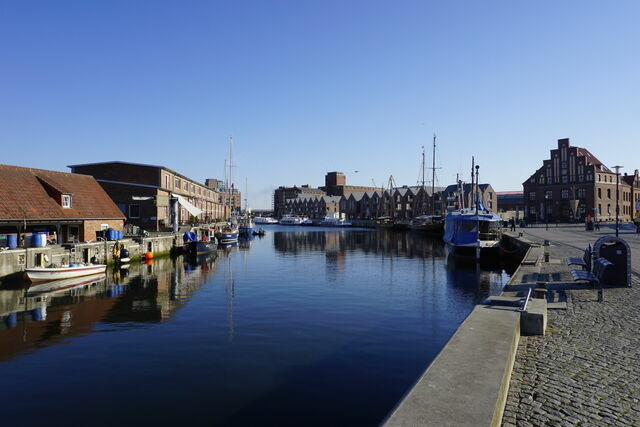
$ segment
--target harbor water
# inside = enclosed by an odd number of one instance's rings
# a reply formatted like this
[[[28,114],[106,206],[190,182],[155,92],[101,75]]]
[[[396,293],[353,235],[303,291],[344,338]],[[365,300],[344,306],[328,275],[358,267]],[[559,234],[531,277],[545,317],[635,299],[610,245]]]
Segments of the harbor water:
[[[509,278],[502,265],[480,266],[445,257],[443,242],[417,234],[383,230],[266,226],[267,235],[218,251],[218,257],[195,260],[165,258],[108,271],[106,279],[92,277],[77,283],[40,285],[29,288],[21,283],[5,283],[0,290],[0,414],[4,425],[331,425],[378,425],[431,362],[475,305],[490,295],[498,294]]]

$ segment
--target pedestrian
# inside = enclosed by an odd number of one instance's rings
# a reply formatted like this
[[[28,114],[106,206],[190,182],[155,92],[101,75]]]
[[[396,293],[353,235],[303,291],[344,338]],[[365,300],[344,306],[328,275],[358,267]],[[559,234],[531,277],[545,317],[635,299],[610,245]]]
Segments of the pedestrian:
[[[516,225],[515,218],[511,218],[511,222],[510,220],[511,226],[511,231],[514,231],[514,233],[516,229]]]
[[[598,231],[600,231],[600,225],[598,220],[596,223],[595,221],[595,229]]]

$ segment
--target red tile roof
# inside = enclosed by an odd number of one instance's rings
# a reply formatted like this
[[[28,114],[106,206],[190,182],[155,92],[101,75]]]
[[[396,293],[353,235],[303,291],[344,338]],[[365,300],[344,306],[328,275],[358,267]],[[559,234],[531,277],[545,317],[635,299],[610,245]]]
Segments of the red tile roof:
[[[592,164],[598,166],[600,166],[602,171],[606,172],[610,172],[612,171],[608,168],[596,157],[588,150],[584,148],[580,147],[576,147],[577,149],[577,155],[581,155],[586,157],[587,164]]]
[[[4,165],[0,165],[0,220],[23,219],[124,219],[125,217],[103,189],[92,176]],[[72,194],[72,207],[67,209],[62,208],[58,193]]]

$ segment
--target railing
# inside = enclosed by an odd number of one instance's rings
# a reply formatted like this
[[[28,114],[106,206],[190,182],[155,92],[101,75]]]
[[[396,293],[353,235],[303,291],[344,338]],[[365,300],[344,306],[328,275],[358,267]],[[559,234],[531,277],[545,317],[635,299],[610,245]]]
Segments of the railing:
[[[523,306],[522,309],[522,311],[526,311],[527,306],[528,302],[530,299],[531,294],[532,290],[532,288],[529,288],[529,290]]]

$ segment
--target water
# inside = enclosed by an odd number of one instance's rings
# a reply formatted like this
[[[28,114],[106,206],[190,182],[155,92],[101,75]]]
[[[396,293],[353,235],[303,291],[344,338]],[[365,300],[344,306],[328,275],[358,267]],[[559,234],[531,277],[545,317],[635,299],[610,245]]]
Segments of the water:
[[[479,268],[445,259],[443,243],[413,234],[371,230],[344,230],[270,226],[266,236],[220,252],[218,258],[193,266],[181,259],[158,259],[151,265],[133,263],[127,271],[110,272],[106,280],[54,293],[31,296],[21,287],[4,286],[0,292],[0,411],[4,425],[14,422],[29,425],[115,424],[160,425],[184,423],[199,425],[378,425],[429,364],[475,305],[490,294],[497,294],[508,279],[501,267]]]

